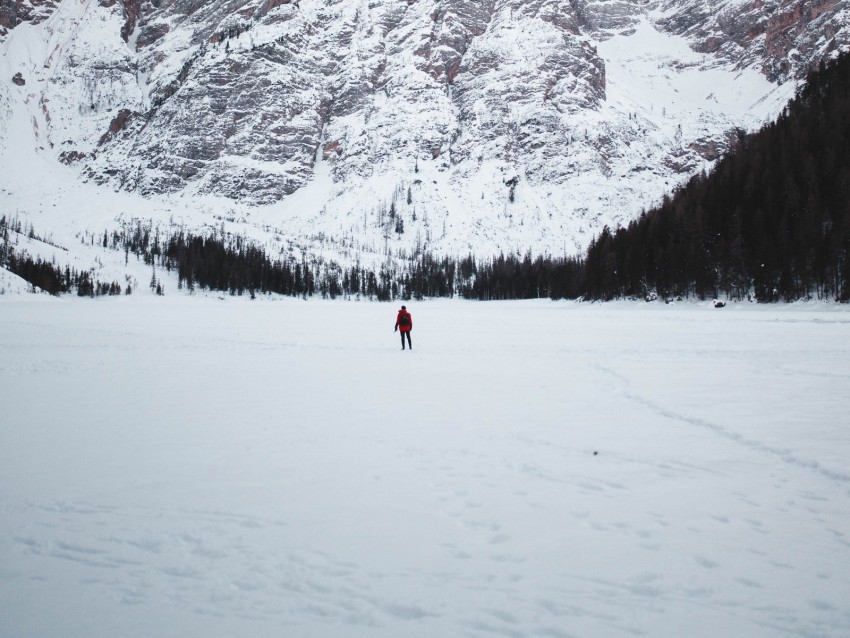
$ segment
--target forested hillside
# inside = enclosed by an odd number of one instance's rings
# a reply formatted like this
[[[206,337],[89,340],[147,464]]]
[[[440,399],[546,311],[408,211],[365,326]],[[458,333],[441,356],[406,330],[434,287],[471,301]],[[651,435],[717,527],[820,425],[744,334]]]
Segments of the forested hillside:
[[[845,56],[814,71],[777,120],[751,136],[740,135],[736,149],[717,164],[712,173],[699,175],[653,210],[616,232],[605,229],[590,246],[586,259],[583,292],[587,298],[604,299],[656,293],[660,296],[727,297],[738,300],[753,295],[758,301],[795,300],[803,298],[850,300],[850,81],[850,57]]]

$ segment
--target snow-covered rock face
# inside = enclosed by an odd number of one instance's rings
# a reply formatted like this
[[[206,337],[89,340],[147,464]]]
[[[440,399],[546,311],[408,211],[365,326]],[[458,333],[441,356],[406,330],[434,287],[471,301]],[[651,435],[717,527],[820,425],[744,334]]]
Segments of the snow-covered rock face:
[[[695,3],[688,0],[664,0],[662,10],[666,14],[657,24],[666,31],[686,36],[697,50],[713,54],[739,68],[752,67],[760,69],[771,81],[782,82],[803,77],[812,63],[848,46],[850,42],[850,33],[847,28],[850,17],[850,2],[843,0],[725,0],[715,3]]]
[[[38,23],[49,17],[61,0],[0,0],[0,36],[5,35],[12,29],[22,23]]]
[[[582,247],[601,224],[624,222],[727,149],[736,128],[752,129],[778,112],[793,90],[793,82],[813,63],[848,45],[847,0],[820,0],[804,3],[727,0],[711,6],[689,0],[263,0],[65,0],[57,4],[0,0],[0,23],[6,32],[0,106],[26,105],[37,145],[53,158],[78,167],[83,177],[144,195],[167,194],[226,197],[237,207],[272,205],[267,216],[292,234],[321,234],[332,242],[355,236],[364,244],[424,245],[438,251],[567,250]]]

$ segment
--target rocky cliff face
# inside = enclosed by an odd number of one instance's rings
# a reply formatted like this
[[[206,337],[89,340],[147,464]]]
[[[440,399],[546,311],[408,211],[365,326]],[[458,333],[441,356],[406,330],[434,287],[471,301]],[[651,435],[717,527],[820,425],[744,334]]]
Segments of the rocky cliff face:
[[[296,232],[320,231],[344,243],[346,236],[424,243],[441,250],[530,248],[553,251],[584,244],[599,224],[627,220],[677,182],[722,154],[737,128],[751,128],[776,113],[790,93],[777,85],[802,76],[810,65],[848,45],[848,0],[787,1],[728,0],[708,5],[687,0],[202,0],[65,0],[56,4],[0,0],[0,23],[7,34],[2,45],[14,50],[16,38],[36,38],[45,46],[41,56],[10,58],[10,76],[0,85],[10,105],[19,99],[31,111],[36,143],[57,160],[79,167],[81,176],[145,195],[169,193],[228,198],[236,206],[276,205],[282,225]],[[10,82],[13,73],[27,83],[25,88]],[[406,232],[399,232],[397,218],[406,219]]]
[[[22,23],[31,23],[36,24],[48,18],[61,0],[0,0],[0,36],[5,35],[12,29]]]
[[[696,50],[713,54],[739,68],[752,66],[761,70],[771,82],[783,82],[802,78],[813,63],[850,45],[850,34],[847,29],[850,16],[850,4],[837,0],[728,0],[710,4],[692,3],[680,0],[674,0],[664,3],[662,10],[666,15],[658,21],[660,27],[670,32],[683,35],[691,41]]]

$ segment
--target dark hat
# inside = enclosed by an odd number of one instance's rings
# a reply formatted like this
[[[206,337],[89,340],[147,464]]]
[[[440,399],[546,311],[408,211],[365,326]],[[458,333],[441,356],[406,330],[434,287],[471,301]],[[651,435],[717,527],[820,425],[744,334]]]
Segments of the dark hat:
[[[406,310],[406,306],[404,305],[402,305],[401,308],[402,310]]]

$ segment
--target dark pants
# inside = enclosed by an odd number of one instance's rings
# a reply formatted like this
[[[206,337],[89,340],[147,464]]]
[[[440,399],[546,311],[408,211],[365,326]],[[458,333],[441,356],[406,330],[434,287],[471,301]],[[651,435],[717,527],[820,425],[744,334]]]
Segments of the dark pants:
[[[409,345],[410,349],[412,349],[412,345],[411,340],[410,331],[400,331],[402,349],[405,349],[405,335],[407,338],[407,344]]]

